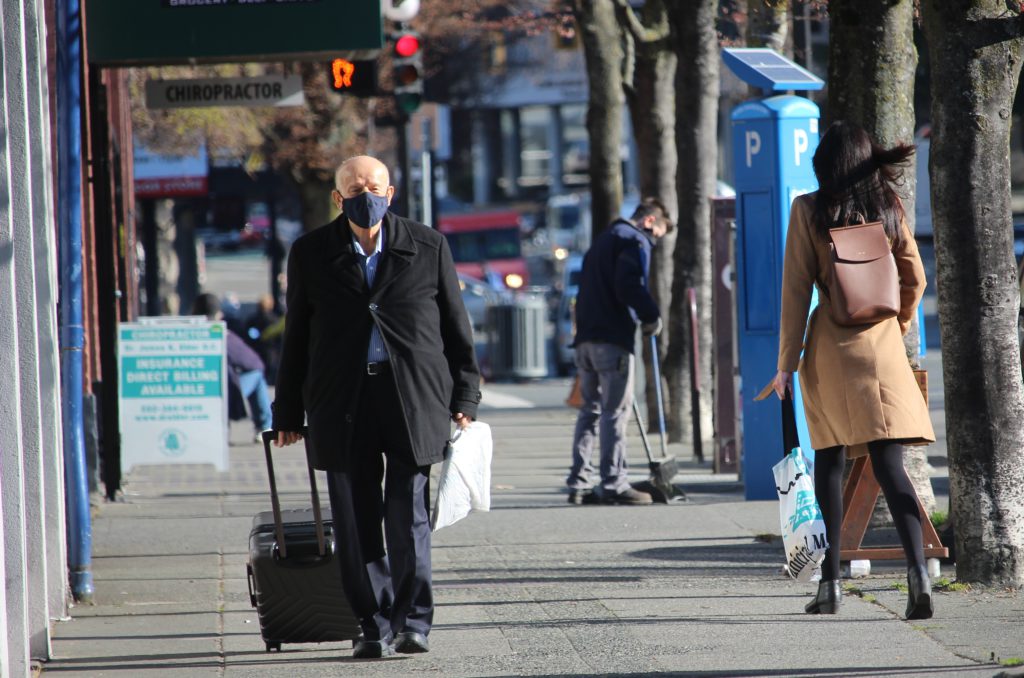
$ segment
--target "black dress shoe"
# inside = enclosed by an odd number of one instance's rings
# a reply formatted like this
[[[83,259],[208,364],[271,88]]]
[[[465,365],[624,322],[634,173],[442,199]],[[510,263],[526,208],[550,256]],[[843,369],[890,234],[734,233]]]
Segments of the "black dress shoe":
[[[820,581],[817,593],[805,607],[805,611],[809,614],[834,614],[838,612],[841,605],[841,588],[838,580],[831,580],[829,581]]]
[[[424,653],[429,652],[429,645],[426,635],[416,632],[409,631],[405,632],[401,632],[396,635],[394,647],[395,651],[399,653],[408,654]]]
[[[570,489],[568,497],[568,503],[576,505],[595,503],[596,496],[591,489]]]
[[[906,613],[906,619],[930,619],[933,615],[933,608],[931,583],[925,566],[908,568],[908,588],[909,592]]]
[[[391,656],[396,652],[389,641],[383,641],[358,640],[354,643],[352,656],[356,659],[373,659]]]

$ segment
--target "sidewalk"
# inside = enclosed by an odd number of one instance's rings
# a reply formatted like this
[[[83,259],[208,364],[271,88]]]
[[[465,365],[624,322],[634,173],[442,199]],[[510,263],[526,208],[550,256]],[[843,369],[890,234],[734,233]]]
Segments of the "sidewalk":
[[[761,542],[756,536],[779,533],[776,502],[745,502],[736,476],[718,476],[687,462],[680,477],[691,501],[646,507],[571,506],[565,502],[564,483],[574,412],[562,407],[526,409],[481,409],[481,419],[492,425],[495,441],[491,513],[473,515],[435,535],[433,555],[437,607],[430,654],[371,661],[351,660],[350,643],[286,646],[283,652],[266,653],[246,585],[247,538],[253,514],[270,506],[261,449],[247,442],[246,428],[234,428],[230,473],[219,474],[209,467],[151,467],[138,469],[127,479],[125,503],[100,505],[93,522],[95,606],[74,608],[71,621],[59,623],[46,675],[72,676],[445,676],[583,675],[696,676],[967,676],[1024,675],[1022,669],[997,663],[1024,657],[1024,601],[1019,593],[977,590],[937,592],[935,619],[911,623],[901,619],[906,597],[892,585],[906,580],[903,562],[873,562],[871,577],[850,581],[862,594],[846,594],[840,615],[825,617],[806,616],[802,607],[816,587],[780,576],[781,542]],[[277,452],[278,483],[286,506],[308,502],[306,474],[299,448]],[[634,439],[630,450],[638,480],[647,475]],[[492,387],[515,397],[517,386]]]

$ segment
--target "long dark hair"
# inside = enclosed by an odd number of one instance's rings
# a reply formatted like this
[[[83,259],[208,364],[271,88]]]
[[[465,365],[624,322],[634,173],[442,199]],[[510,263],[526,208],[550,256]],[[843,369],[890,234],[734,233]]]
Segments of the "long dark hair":
[[[837,121],[830,125],[821,139],[813,157],[813,166],[819,185],[815,206],[815,221],[820,234],[827,241],[829,237],[828,229],[860,221],[855,215],[860,215],[867,221],[882,221],[890,241],[895,246],[902,244],[902,231],[903,207],[893,187],[902,180],[904,166],[916,149],[912,145],[900,144],[888,149],[880,147],[861,126],[848,121]]]

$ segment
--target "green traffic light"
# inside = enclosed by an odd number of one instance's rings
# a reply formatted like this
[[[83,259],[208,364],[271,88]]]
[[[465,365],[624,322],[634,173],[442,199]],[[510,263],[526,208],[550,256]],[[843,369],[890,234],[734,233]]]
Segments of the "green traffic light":
[[[395,100],[397,108],[404,113],[409,114],[415,112],[420,106],[422,102],[422,94],[415,92],[403,92],[395,94]]]

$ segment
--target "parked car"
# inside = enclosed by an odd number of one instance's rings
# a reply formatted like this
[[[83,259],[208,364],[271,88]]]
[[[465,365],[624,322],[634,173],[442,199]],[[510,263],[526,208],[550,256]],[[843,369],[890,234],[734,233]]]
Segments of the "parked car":
[[[249,207],[246,222],[240,233],[240,241],[243,246],[260,246],[270,237],[271,227],[268,206],[264,203],[252,203]]]
[[[487,324],[487,308],[499,302],[500,296],[496,290],[485,282],[473,277],[459,272],[458,276],[463,302],[469,316],[476,341],[480,341],[486,336]]]
[[[229,230],[213,227],[209,228],[201,228],[196,231],[197,238],[201,240],[205,247],[207,253],[213,253],[221,251],[232,251],[238,249],[241,244],[241,236],[239,231],[235,230]]]

